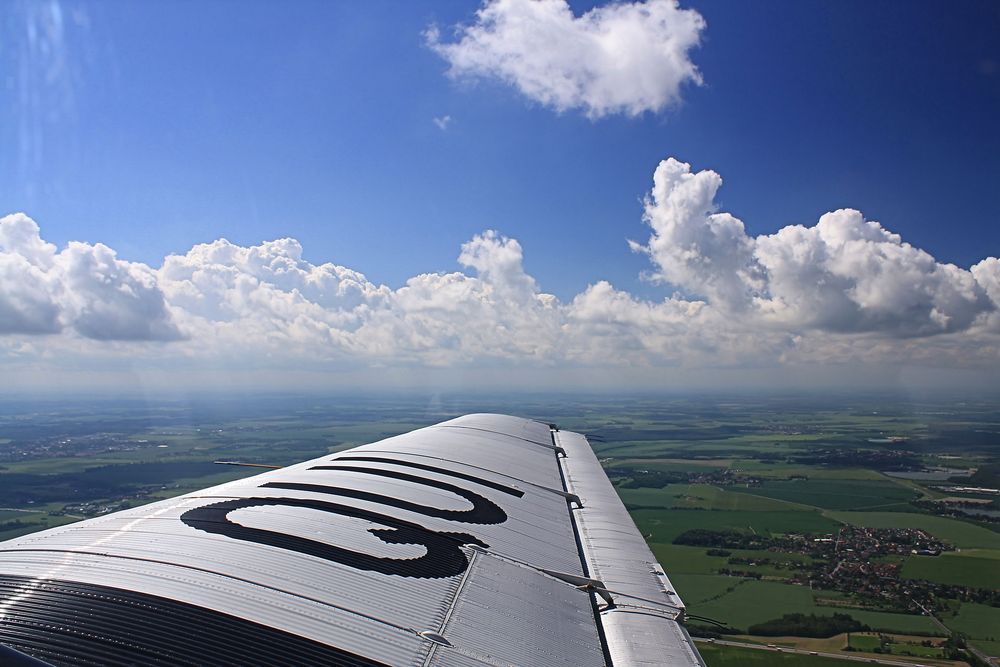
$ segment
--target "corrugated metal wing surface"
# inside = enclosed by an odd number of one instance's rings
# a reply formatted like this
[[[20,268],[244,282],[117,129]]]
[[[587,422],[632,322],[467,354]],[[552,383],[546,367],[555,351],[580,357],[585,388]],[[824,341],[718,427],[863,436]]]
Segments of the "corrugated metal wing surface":
[[[656,664],[693,665],[683,629],[669,617],[680,606],[666,577],[661,573],[582,435],[552,432],[548,424],[502,415],[468,415],[438,425],[194,493],[0,543],[0,644],[58,665],[210,664],[219,665],[275,664],[392,665],[467,667],[474,665],[569,666],[651,664],[646,658],[661,650]],[[617,608],[600,611],[586,577],[602,580],[616,595]],[[572,492],[582,497],[584,509],[572,509]],[[657,612],[637,614],[645,604]]]
[[[561,665],[565,667],[605,664],[600,638],[595,625],[590,599],[587,593],[532,568],[483,552],[478,552],[473,560],[451,614],[440,633],[462,651],[436,650],[429,664],[442,667],[465,664],[469,656],[490,665]],[[532,590],[531,601],[525,601],[525,590]],[[542,600],[545,604],[535,605],[535,600]]]
[[[286,657],[345,664],[424,665],[432,658],[443,665],[450,655],[478,664],[526,664],[525,645],[537,648],[530,665],[603,664],[588,595],[538,570],[582,571],[548,425],[521,419],[488,415],[469,416],[358,448],[176,498],[0,543],[0,642],[57,664],[143,664],[154,659],[135,642],[150,619],[138,609],[156,609],[173,619],[172,633],[144,639],[155,644],[159,662],[183,664],[185,653],[170,648],[197,640],[203,647],[214,646],[213,664],[246,664],[247,653],[231,646],[235,636],[244,650],[258,637],[284,647]],[[211,644],[203,629],[217,626],[234,634]],[[547,618],[560,642],[525,641],[525,636],[544,637]],[[257,664],[281,663],[261,645]],[[437,644],[426,633],[441,633],[452,646]],[[504,638],[504,630],[522,633],[521,639]]]

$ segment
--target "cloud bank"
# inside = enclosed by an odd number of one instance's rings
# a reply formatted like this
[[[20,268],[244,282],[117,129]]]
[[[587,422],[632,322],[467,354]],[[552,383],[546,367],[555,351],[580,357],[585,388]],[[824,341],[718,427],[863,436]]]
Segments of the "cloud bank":
[[[648,0],[644,2],[607,4],[575,17],[566,0],[488,0],[476,15],[475,23],[456,27],[456,41],[444,41],[437,27],[427,30],[428,44],[450,64],[449,75],[458,78],[494,78],[516,87],[525,96],[560,112],[580,108],[592,119],[620,112],[634,117],[648,111],[657,112],[679,100],[681,87],[686,83],[701,84],[701,75],[688,54],[698,44],[706,21],[693,9],[680,9],[676,0]]]
[[[102,244],[72,242],[61,251],[41,239],[38,224],[21,213],[0,218],[0,334],[43,334],[71,330],[83,337],[98,340],[175,340],[182,337],[169,311],[154,271],[146,265],[119,260],[112,249]]]
[[[672,158],[661,162],[654,175],[654,186],[645,203],[645,220],[653,231],[646,246],[631,242],[632,249],[647,253],[657,267],[651,276],[708,299],[713,306],[733,317],[790,330],[818,330],[832,332],[876,332],[895,337],[914,337],[968,330],[996,311],[997,260],[987,259],[968,270],[935,261],[931,255],[907,243],[875,221],[866,221],[860,211],[844,209],[824,214],[815,226],[790,225],[769,236],[750,237],[742,221],[725,212],[717,212],[714,201],[723,179],[712,170],[692,173],[689,165]]]
[[[894,364],[996,369],[1000,361],[1000,259],[988,258],[968,269],[942,263],[854,209],[827,212],[814,226],[791,225],[769,235],[751,236],[742,222],[714,205],[722,177],[670,158],[659,164],[644,209],[650,238],[631,247],[651,259],[650,277],[672,295],[658,301],[644,300],[599,280],[565,303],[545,292],[523,266],[524,250],[518,241],[489,230],[463,244],[457,259],[464,272],[419,274],[397,289],[373,283],[360,271],[332,263],[314,264],[304,259],[301,244],[287,237],[246,248],[222,239],[165,258],[159,269],[120,259],[107,245],[72,242],[61,250],[42,239],[38,225],[22,213],[0,218],[0,358],[8,364],[53,363],[80,358],[157,364],[180,371],[219,364],[255,369],[435,368],[474,371],[492,368],[609,369],[618,378],[649,369],[748,369],[754,372],[797,366]]]

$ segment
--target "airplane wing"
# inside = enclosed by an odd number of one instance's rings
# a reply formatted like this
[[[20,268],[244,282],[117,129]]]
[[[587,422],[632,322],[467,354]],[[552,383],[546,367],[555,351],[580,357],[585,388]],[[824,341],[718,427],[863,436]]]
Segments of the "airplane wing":
[[[503,415],[476,414],[234,482],[0,543],[0,663],[67,665],[202,665],[472,666],[704,665],[682,625],[684,606],[627,513],[584,436],[542,423]]]

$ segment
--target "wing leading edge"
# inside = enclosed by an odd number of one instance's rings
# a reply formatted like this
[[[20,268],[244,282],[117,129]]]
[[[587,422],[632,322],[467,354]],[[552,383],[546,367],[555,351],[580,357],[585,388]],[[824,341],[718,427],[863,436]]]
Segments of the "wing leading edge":
[[[403,435],[182,496],[0,543],[0,646],[55,665],[194,664],[456,665],[704,665],[682,626],[684,607],[622,505],[584,436],[508,415],[469,415]]]

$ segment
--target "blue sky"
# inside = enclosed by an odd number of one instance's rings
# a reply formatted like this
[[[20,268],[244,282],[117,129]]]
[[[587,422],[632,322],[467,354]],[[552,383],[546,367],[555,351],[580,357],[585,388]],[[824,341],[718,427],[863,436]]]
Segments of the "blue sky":
[[[41,238],[63,250],[69,241],[107,244],[121,258],[159,271],[165,257],[223,237],[243,248],[286,236],[299,240],[304,262],[331,263],[362,272],[373,285],[397,289],[418,273],[477,272],[456,262],[462,245],[490,228],[520,242],[524,273],[565,304],[602,279],[640,301],[658,302],[676,293],[712,302],[706,285],[665,268],[666,255],[629,251],[627,238],[645,245],[650,235],[643,204],[659,162],[671,156],[723,177],[713,206],[742,220],[751,239],[797,223],[811,228],[825,212],[853,208],[939,260],[965,269],[1000,251],[1000,39],[1000,10],[994,2],[715,2],[683,2],[706,23],[688,54],[702,81],[681,83],[677,101],[657,110],[595,114],[580,106],[560,109],[524,94],[493,71],[450,76],[448,58],[429,44],[425,32],[436,25],[445,44],[461,43],[461,26],[475,26],[477,5],[469,2],[262,3],[228,2],[115,3],[21,2],[6,14],[0,51],[6,82],[0,114],[0,215],[22,211],[39,225]],[[881,315],[830,328],[836,332],[887,330]],[[606,3],[570,3],[576,18]],[[110,334],[109,340],[145,338]]]

